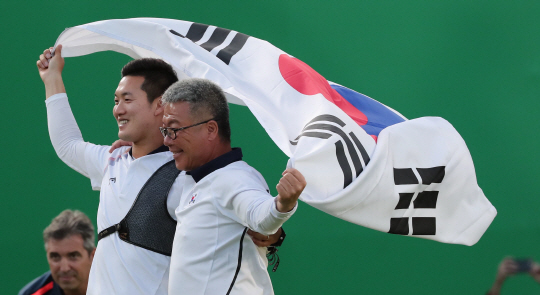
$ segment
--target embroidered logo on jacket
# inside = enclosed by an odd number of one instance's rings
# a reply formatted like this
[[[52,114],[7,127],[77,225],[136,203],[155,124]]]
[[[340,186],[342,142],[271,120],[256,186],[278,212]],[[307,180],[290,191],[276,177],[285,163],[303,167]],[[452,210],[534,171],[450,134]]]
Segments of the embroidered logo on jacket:
[[[192,204],[195,203],[197,195],[197,193],[196,193],[192,195],[191,199],[188,204]]]

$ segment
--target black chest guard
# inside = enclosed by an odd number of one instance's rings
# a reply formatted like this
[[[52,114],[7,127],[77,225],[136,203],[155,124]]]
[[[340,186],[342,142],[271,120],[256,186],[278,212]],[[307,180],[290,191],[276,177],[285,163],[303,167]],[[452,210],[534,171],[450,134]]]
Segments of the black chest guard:
[[[98,241],[114,232],[118,232],[120,239],[126,242],[164,255],[171,256],[174,237],[177,223],[170,215],[167,209],[167,200],[170,189],[180,172],[176,167],[173,159],[159,168],[154,173],[147,181],[141,189],[134,203],[127,214],[121,222],[102,231],[98,235]]]

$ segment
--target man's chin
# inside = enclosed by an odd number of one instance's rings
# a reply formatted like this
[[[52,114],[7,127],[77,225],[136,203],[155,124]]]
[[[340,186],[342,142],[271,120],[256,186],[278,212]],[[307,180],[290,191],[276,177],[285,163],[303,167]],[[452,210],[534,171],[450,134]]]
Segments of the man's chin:
[[[177,162],[179,161],[175,161],[175,165],[178,170],[183,171],[188,171],[190,170],[186,170],[186,168],[184,164],[182,163]]]
[[[133,142],[133,140],[131,136],[124,131],[119,131],[118,134],[118,138],[124,141],[131,142]]]
[[[183,171],[189,171],[192,169],[189,169],[184,161],[182,161],[181,156],[177,154],[176,153],[173,157],[175,161],[175,165],[178,170]]]
[[[70,280],[64,280],[60,279],[57,283],[63,290],[70,290],[77,289],[79,285],[79,281],[74,278]]]

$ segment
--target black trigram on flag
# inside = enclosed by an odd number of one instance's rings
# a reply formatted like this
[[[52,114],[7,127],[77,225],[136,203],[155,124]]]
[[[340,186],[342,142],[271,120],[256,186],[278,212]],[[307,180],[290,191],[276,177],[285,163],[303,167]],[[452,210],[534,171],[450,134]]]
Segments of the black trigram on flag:
[[[235,34],[233,38],[229,44],[218,52],[216,56],[226,64],[229,65],[231,58],[243,47],[250,36],[237,32],[222,28],[216,27],[209,39],[199,46],[210,52],[215,48],[223,44],[229,34]],[[189,39],[195,43],[201,40],[209,27],[208,25],[193,22],[185,36],[173,30],[170,30],[171,33],[180,37]]]
[[[336,116],[325,114],[316,117],[306,124],[302,131],[302,133],[292,141],[290,141],[291,145],[298,145],[298,140],[302,137],[312,137],[324,139],[329,139],[334,133],[342,138],[335,143],[337,160],[344,175],[344,188],[348,186],[353,180],[353,174],[358,177],[370,160],[369,156],[361,143],[353,132],[347,133],[342,129],[346,124]],[[346,155],[345,147],[347,148],[348,154],[352,161],[353,167],[350,165]],[[340,125],[339,127],[328,123],[330,122]],[[358,153],[359,152],[363,160],[363,166]]]
[[[399,201],[394,210],[409,209],[412,203],[414,209],[436,209],[437,201],[439,191],[419,191],[411,192],[399,193]],[[412,217],[412,235],[436,235],[436,217]],[[429,168],[416,168],[422,185],[429,185],[433,183],[441,183],[445,175],[445,166],[440,166]],[[412,168],[394,168],[394,179],[395,185],[419,185],[419,181]],[[406,235],[410,234],[409,225],[409,217],[403,217],[399,218],[391,218],[390,223],[390,228],[389,233],[395,234]]]

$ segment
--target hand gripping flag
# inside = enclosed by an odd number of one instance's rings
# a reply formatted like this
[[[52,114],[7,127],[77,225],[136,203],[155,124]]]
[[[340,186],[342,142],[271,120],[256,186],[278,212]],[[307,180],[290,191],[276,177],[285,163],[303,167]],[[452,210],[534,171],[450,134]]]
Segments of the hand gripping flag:
[[[452,126],[442,118],[430,117],[408,120],[392,109],[366,96],[334,83],[328,81],[306,64],[263,40],[234,31],[213,26],[178,20],[150,18],[99,21],[66,29],[59,37],[56,44],[63,44],[63,57],[78,56],[106,50],[112,50],[137,58],[147,57],[162,58],[173,66],[180,78],[193,77],[210,79],[222,87],[229,102],[247,106],[275,143],[290,159],[288,164],[298,169],[306,177],[307,185],[300,200],[329,214],[356,224],[388,233],[418,237],[449,243],[472,245],[478,241],[496,215],[496,211],[478,186],[471,156],[462,138]]]

